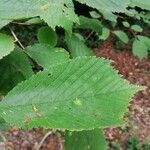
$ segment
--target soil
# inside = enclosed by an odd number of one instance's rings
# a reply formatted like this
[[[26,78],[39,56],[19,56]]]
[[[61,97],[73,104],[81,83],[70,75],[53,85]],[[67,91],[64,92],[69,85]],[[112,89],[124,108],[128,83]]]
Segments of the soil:
[[[123,150],[127,148],[128,140],[130,136],[134,136],[140,141],[145,141],[150,142],[150,58],[140,60],[132,55],[129,51],[122,51],[122,52],[115,50],[114,45],[110,39],[103,43],[101,48],[97,49],[93,49],[97,57],[104,57],[108,59],[113,60],[113,64],[115,68],[119,70],[119,73],[123,75],[124,78],[135,84],[147,86],[146,90],[136,94],[133,99],[129,106],[130,113],[124,118],[129,122],[127,126],[123,128],[105,129],[105,135],[110,144],[110,148],[112,142],[117,141],[121,146]],[[5,140],[4,141],[8,148],[18,150],[38,150],[36,149],[43,150],[63,150],[63,139],[58,132],[52,132],[47,130],[41,129],[35,129],[27,131],[11,128],[7,134],[3,135]],[[0,149],[5,145],[1,141],[0,145]],[[48,132],[50,134],[45,134]]]

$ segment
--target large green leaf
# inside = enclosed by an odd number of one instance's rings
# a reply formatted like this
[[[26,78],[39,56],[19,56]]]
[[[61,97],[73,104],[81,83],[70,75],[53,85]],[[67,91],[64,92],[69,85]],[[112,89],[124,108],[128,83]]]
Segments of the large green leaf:
[[[129,85],[129,83],[121,78],[115,70],[110,66],[110,62],[106,60],[94,57],[76,57],[78,58],[69,61],[65,63],[54,66],[50,68],[33,76],[28,80],[23,82],[14,88],[4,99],[0,104],[0,116],[4,118],[6,122],[10,124],[18,127],[29,128],[41,126],[46,128],[77,130],[90,129],[102,127],[112,127],[124,124],[122,117],[127,108],[127,106],[133,95],[136,92],[142,88],[133,85]]]
[[[66,42],[68,48],[71,53],[71,54],[73,57],[84,56],[89,56],[93,55],[92,51],[85,45],[84,41],[81,40],[77,35],[73,34],[71,35],[73,36],[66,34],[65,38]],[[81,34],[80,36],[82,37]]]
[[[6,19],[9,20],[27,18],[36,16],[40,16],[49,26],[51,26],[54,30],[55,26],[59,26],[63,27],[67,30],[71,31],[71,30],[73,23],[78,21],[77,17],[74,12],[74,7],[72,1],[72,0],[29,0],[8,0],[1,0],[0,3],[0,20]]]
[[[0,61],[0,93],[5,94],[10,90],[18,83],[28,78],[32,75],[33,75],[32,69],[30,65],[29,61],[25,54],[23,53],[21,49],[17,48],[15,48],[15,49],[12,53],[5,57]]]
[[[103,135],[102,130],[96,129],[94,130],[89,131],[73,132],[66,132],[65,137],[65,150],[106,150],[107,144],[106,146],[106,142]]]
[[[49,68],[50,66],[55,64],[64,62],[69,60],[69,55],[65,49],[61,48],[51,48],[50,46],[46,45],[39,44],[35,44],[35,45],[27,47],[27,52],[37,63],[45,68]]]
[[[12,50],[13,52],[14,47],[13,38],[10,37],[10,36],[0,33],[0,59],[1,59],[5,56],[9,54]]]

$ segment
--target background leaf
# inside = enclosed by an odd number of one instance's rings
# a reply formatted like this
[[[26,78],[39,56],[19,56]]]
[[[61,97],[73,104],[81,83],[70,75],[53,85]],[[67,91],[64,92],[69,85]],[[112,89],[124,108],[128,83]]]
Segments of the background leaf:
[[[17,47],[12,53],[5,57],[0,61],[0,93],[5,94],[9,91],[20,82],[26,79],[27,79],[33,75],[33,72],[29,61],[27,57],[20,48]]]
[[[142,32],[144,30],[138,25],[133,25],[132,24],[131,29],[137,32]]]
[[[114,33],[120,40],[126,44],[127,44],[129,40],[127,34],[125,32],[121,31],[114,31]]]
[[[133,44],[132,50],[134,55],[140,58],[141,59],[148,56],[148,52],[147,47],[144,43],[139,40],[136,39]]]
[[[90,29],[98,33],[99,34],[101,34],[102,30],[102,26],[101,22],[97,19],[91,19],[83,16],[79,16],[79,19],[80,23],[78,27],[79,28],[86,29]]]
[[[72,132],[66,132],[65,137],[65,150],[106,150],[106,146],[107,147],[105,139],[103,135],[102,130],[98,129],[95,129],[91,131]]]
[[[36,44],[32,46],[29,46],[25,49],[27,49],[27,52],[38,64],[47,69],[48,68],[52,65],[53,65],[64,62],[69,60],[69,55],[65,49],[61,48],[51,48],[50,46],[46,45],[38,44]]]
[[[14,47],[13,38],[10,37],[10,36],[0,33],[0,59],[1,59],[5,56],[9,54],[12,50],[13,52]]]
[[[78,38],[80,37],[74,34],[71,35],[73,36],[66,34],[66,38],[65,36],[66,43],[68,48],[71,53],[71,54],[73,57],[84,56],[89,56],[93,55],[93,53],[85,44],[83,40],[80,39],[82,38]]]
[[[55,47],[57,43],[57,34],[56,33],[52,28],[48,27],[41,27],[38,31],[38,39],[41,44],[46,44],[52,47]]]
[[[17,0],[4,0],[0,1],[0,9],[1,11],[0,16],[0,20],[10,20],[21,19],[39,16],[51,27],[52,27],[54,30],[56,26],[60,26],[64,28],[71,33],[72,29],[73,22],[78,22],[78,19],[75,13],[74,12],[74,6],[72,0],[56,0],[58,1],[51,0],[53,1],[47,0],[28,0],[30,1],[24,0],[19,1]]]

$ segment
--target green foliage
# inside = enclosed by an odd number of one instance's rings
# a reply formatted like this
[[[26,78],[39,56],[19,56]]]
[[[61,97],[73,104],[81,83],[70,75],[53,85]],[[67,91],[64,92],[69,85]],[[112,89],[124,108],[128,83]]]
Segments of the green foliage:
[[[110,34],[110,30],[107,28],[103,27],[102,30],[102,34],[98,37],[102,40],[106,40],[109,36]]]
[[[20,49],[17,45],[14,50],[14,41],[10,36],[0,33],[0,95],[6,95],[0,103],[0,127],[8,127],[8,124],[23,128],[42,127],[58,129],[65,129],[75,131],[70,134],[68,130],[65,134],[66,142],[66,149],[73,150],[79,149],[83,150],[90,149],[96,150],[101,149],[106,149],[105,141],[102,135],[102,129],[94,129],[99,128],[119,126],[125,123],[123,120],[123,116],[126,111],[129,102],[134,94],[143,88],[137,86],[131,85],[119,76],[117,71],[111,66],[110,62],[102,58],[93,57],[93,52],[85,44],[89,37],[85,37],[81,31],[94,33],[98,40],[106,40],[110,34],[114,34],[120,40],[126,44],[129,42],[128,33],[130,38],[133,34],[133,54],[141,58],[147,57],[150,46],[150,40],[147,36],[142,36],[144,28],[141,25],[141,21],[150,25],[149,0],[142,1],[138,0],[76,0],[81,4],[85,4],[90,8],[85,17],[80,13],[77,15],[74,8],[75,1],[71,0],[20,0],[0,0],[0,28],[5,33],[9,33],[8,29],[16,26],[13,24],[19,24],[18,29],[22,25],[33,25],[39,27],[37,36],[39,43],[29,45],[24,49]],[[121,18],[122,29],[118,26],[120,22],[117,18]],[[143,9],[139,11],[135,9],[135,5]],[[38,73],[40,65],[44,70]],[[133,25],[130,21],[130,19],[135,21]],[[64,48],[68,48],[69,54]],[[7,28],[2,28],[8,24]],[[20,40],[22,40],[26,41],[26,38]],[[65,31],[59,28],[62,27]],[[57,33],[55,31],[57,26]],[[59,45],[60,40],[62,43]],[[78,143],[79,147],[76,146]]]
[[[132,24],[131,29],[137,32],[142,32],[144,30],[138,25],[133,25]]]
[[[56,0],[58,1],[50,0],[52,1],[47,0],[43,1],[44,0],[36,0],[28,1],[24,0],[20,1],[16,0],[12,0],[6,1],[8,0],[4,0],[0,1],[0,8],[1,12],[0,16],[0,20],[14,20],[18,19],[34,17],[38,16],[45,21],[48,25],[54,29],[56,26],[60,26],[65,28],[67,31],[71,32],[72,28],[73,22],[78,22],[77,16],[75,15],[72,1],[70,0]]]
[[[10,54],[2,59],[0,62],[0,92],[1,94],[5,94],[13,88],[18,83],[26,79],[27,79],[33,75],[33,73],[32,69],[30,65],[30,63],[27,57],[22,51],[20,48],[16,47],[14,51]]]
[[[124,21],[122,22],[124,27],[129,28],[130,26],[130,24],[126,21]]]
[[[150,39],[146,37],[142,36],[138,36],[137,40],[136,38],[133,44],[133,53],[134,55],[140,57],[138,58],[143,58],[148,56],[148,50],[150,50]]]
[[[121,31],[114,31],[114,33],[120,40],[126,44],[127,44],[129,40],[127,34],[125,32]]]
[[[80,23],[78,27],[79,28],[86,29],[90,29],[98,33],[99,34],[101,34],[102,28],[101,22],[100,21],[96,19],[92,19],[82,16],[80,16],[79,19]]]
[[[104,139],[104,137],[102,131],[98,129],[97,129],[90,131],[74,132],[66,132],[65,137],[65,149],[68,150],[106,150],[107,147],[106,142]]]
[[[0,33],[0,58],[1,60],[4,56],[8,55],[12,50],[13,52],[14,46],[13,39],[9,36],[4,34]]]
[[[66,35],[66,39],[65,37],[66,43],[68,48],[71,53],[71,54],[73,57],[82,56],[90,56],[94,54],[92,52],[84,43],[78,36],[74,34],[71,36],[67,34]]]
[[[141,89],[139,87],[131,85],[126,81],[121,78],[114,69],[110,66],[110,62],[103,59],[92,57],[80,57],[67,62],[56,65],[51,66],[49,69],[37,74],[33,76],[28,80],[20,84],[13,89],[3,100],[0,105],[0,115],[10,124],[18,127],[29,128],[36,127],[40,126],[48,128],[76,130],[90,129],[97,128],[101,128],[109,126],[111,127],[120,125],[124,124],[122,117],[123,113],[126,109],[127,105],[134,93]],[[26,122],[26,118],[30,119]]]
[[[27,48],[27,53],[41,66],[46,69],[50,67],[51,65],[55,65],[55,64],[64,62],[68,60],[69,59],[69,55],[66,51],[65,49],[61,48],[52,48],[48,45],[36,44],[35,45],[27,47],[26,50]]]
[[[38,39],[41,44],[46,44],[52,47],[56,46],[57,42],[57,35],[55,31],[49,27],[43,27],[39,29],[38,34]]]

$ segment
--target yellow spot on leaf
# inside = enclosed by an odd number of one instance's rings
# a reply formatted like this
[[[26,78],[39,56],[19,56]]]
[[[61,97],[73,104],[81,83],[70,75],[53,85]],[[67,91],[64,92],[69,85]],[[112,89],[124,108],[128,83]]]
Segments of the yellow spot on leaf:
[[[80,99],[77,98],[73,101],[75,105],[81,106],[82,104]]]
[[[39,111],[38,110],[34,104],[32,107],[32,110],[35,112]]]

